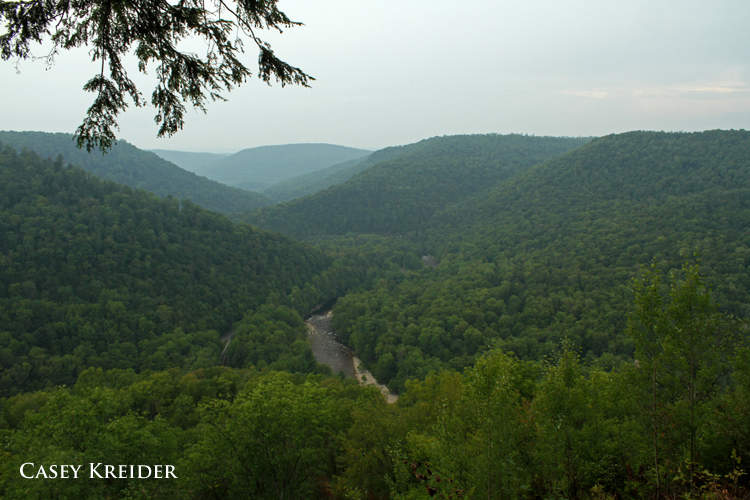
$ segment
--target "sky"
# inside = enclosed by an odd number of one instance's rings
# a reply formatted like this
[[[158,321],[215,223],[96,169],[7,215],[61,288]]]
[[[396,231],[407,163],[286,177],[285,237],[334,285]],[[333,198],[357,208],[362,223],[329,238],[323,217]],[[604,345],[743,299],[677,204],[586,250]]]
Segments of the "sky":
[[[279,0],[279,8],[303,26],[264,35],[280,58],[315,77],[312,88],[268,86],[255,77],[225,96],[229,101],[209,103],[207,114],[189,109],[184,129],[169,139],[157,139],[154,107],[130,108],[119,118],[119,137],[143,149],[164,149],[229,153],[256,146],[298,143],[330,143],[373,150],[441,135],[487,133],[568,136],[598,136],[635,130],[697,131],[712,129],[750,129],[750,1],[694,0],[460,0]],[[93,98],[81,88],[98,70],[85,49],[60,54],[51,68],[38,61],[21,61],[19,74],[13,61],[0,61],[0,130],[33,130],[74,133]],[[152,75],[139,75],[131,57],[129,71],[145,96],[151,94]],[[252,69],[256,68],[257,54],[248,43],[243,62]]]

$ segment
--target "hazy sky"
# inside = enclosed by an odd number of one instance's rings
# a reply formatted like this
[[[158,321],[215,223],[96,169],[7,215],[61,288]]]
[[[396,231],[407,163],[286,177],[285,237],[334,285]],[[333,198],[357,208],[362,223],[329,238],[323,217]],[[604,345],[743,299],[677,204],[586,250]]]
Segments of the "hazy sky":
[[[294,20],[307,24],[279,35],[265,34],[278,56],[317,78],[311,88],[267,86],[255,78],[230,94],[226,103],[209,103],[208,114],[189,111],[184,129],[171,139],[157,139],[153,108],[130,108],[120,118],[120,137],[144,149],[228,152],[261,145],[312,142],[324,142],[371,149],[414,142],[431,136],[473,133],[523,133],[539,135],[602,135],[633,130],[691,130],[750,128],[750,1],[677,0],[508,1],[498,0],[281,0],[278,6]],[[18,76],[12,62],[0,62],[0,79],[3,98],[0,107],[0,129],[75,132],[93,98],[80,88],[97,71],[85,50],[61,54],[51,70],[39,62],[23,61]],[[245,63],[254,70],[258,56],[249,44]],[[138,77],[143,94],[150,97],[149,77]]]

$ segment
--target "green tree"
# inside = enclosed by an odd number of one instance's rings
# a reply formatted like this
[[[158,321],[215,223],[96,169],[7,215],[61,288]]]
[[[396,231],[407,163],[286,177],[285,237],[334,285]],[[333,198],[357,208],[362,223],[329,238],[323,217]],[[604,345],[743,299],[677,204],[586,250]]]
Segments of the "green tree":
[[[699,438],[711,419],[710,402],[722,389],[721,381],[730,373],[730,357],[734,344],[735,323],[732,318],[715,310],[697,264],[684,263],[681,280],[673,273],[668,302],[664,298],[661,277],[656,265],[644,272],[643,278],[635,279],[635,308],[627,332],[635,342],[637,363],[643,373],[641,379],[649,394],[645,399],[653,437],[653,458],[657,497],[661,491],[661,480],[666,471],[660,470],[664,458],[669,458],[674,464],[686,460],[688,464],[688,481],[693,491],[697,464],[701,444]],[[669,457],[662,456],[665,450]]]
[[[126,498],[128,489],[143,492],[134,498],[165,498],[160,493],[160,486],[153,481],[134,479],[126,481],[103,481],[89,476],[89,463],[101,463],[97,470],[102,475],[107,464],[171,464],[177,461],[183,436],[181,430],[171,426],[162,418],[148,419],[132,411],[130,407],[131,399],[121,391],[104,387],[82,388],[76,395],[64,388],[37,395],[46,398],[46,404],[37,410],[29,411],[15,432],[10,433],[5,447],[10,453],[7,463],[0,463],[0,475],[13,478],[5,484],[0,481],[0,496],[7,499],[34,498],[78,498],[83,499]],[[19,478],[19,469],[24,462],[36,464],[26,468],[27,474],[35,474],[41,465],[45,467],[45,474],[52,476],[51,464],[73,464],[79,472],[78,480],[62,481],[33,481]]]
[[[691,265],[686,263],[683,268],[685,278],[680,282],[673,281],[670,296],[671,302],[668,311],[669,328],[665,348],[667,358],[670,387],[675,406],[675,419],[682,424],[679,428],[685,429],[689,459],[689,481],[693,489],[700,444],[698,439],[703,427],[709,423],[710,416],[706,405],[721,388],[720,380],[729,373],[733,321],[728,317],[717,312],[711,303],[708,288],[704,283],[697,264]]]
[[[568,498],[578,498],[582,489],[581,479],[582,475],[584,448],[597,444],[587,442],[587,437],[583,430],[588,423],[594,420],[586,388],[587,383],[582,373],[578,355],[570,349],[570,345],[566,343],[557,363],[548,369],[540,385],[538,394],[534,401],[533,406],[538,423],[537,473],[549,481],[550,493]]]
[[[635,297],[633,313],[629,320],[627,334],[633,339],[635,346],[636,365],[641,369],[642,378],[649,387],[649,397],[645,406],[646,412],[650,421],[653,451],[653,459],[657,499],[661,490],[660,454],[661,444],[659,439],[663,428],[663,383],[664,371],[662,364],[665,330],[664,305],[661,293],[661,276],[655,264],[649,269],[644,270],[643,277],[633,280]]]
[[[233,403],[218,401],[206,405],[202,411],[203,421],[200,427],[201,439],[187,454],[182,466],[192,483],[190,489],[200,498],[252,498],[275,499],[315,498],[321,495],[321,479],[336,473],[336,458],[337,444],[333,437],[342,430],[347,417],[337,406],[333,392],[309,382],[296,385],[289,374],[275,373],[252,381]]]
[[[295,84],[307,86],[310,76],[278,58],[268,43],[259,38],[257,32],[264,29],[281,30],[302,24],[291,20],[277,8],[277,1],[226,0],[187,0],[179,2],[164,0],[107,0],[103,1],[23,0],[0,2],[0,22],[4,23],[5,33],[0,36],[0,56],[3,60],[32,58],[30,43],[50,41],[53,49],[43,58],[50,65],[59,51],[82,47],[89,47],[93,62],[100,61],[100,71],[82,87],[96,96],[76,134],[79,147],[109,149],[115,139],[116,117],[128,107],[128,97],[138,108],[148,103],[124,67],[122,57],[132,50],[138,61],[138,71],[145,73],[150,63],[155,63],[157,83],[149,101],[157,110],[155,120],[159,126],[158,137],[172,135],[184,126],[185,102],[205,112],[206,99],[223,100],[221,93],[244,83],[251,72],[239,58],[244,49],[239,33],[243,33],[259,48],[258,77],[269,84],[273,77],[282,85]],[[180,43],[191,36],[204,40],[208,49],[205,57],[178,49]]]
[[[525,423],[523,400],[531,397],[534,389],[534,380],[538,370],[529,363],[524,362],[495,349],[479,359],[466,376],[466,395],[463,405],[465,413],[463,417],[464,423],[474,430],[473,436],[465,441],[476,446],[472,457],[467,456],[466,465],[473,464],[473,482],[477,488],[477,497],[490,499],[495,498],[502,500],[522,497],[529,487],[522,466],[525,452],[523,444],[528,435]],[[457,436],[459,443],[462,437]]]

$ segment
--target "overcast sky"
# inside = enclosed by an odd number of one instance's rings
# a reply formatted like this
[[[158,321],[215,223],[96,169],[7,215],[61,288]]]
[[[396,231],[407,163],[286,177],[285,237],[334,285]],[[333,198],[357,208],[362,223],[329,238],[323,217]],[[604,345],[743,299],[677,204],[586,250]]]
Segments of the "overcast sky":
[[[208,114],[189,111],[184,129],[171,139],[157,139],[153,108],[130,108],[120,119],[120,137],[144,149],[158,148],[191,151],[231,152],[260,145],[317,142],[373,149],[414,142],[431,136],[473,133],[518,133],[565,136],[603,135],[633,130],[693,131],[711,129],[750,128],[750,1],[677,0],[515,1],[493,0],[280,0],[279,7],[293,19],[306,24],[277,35],[266,35],[278,56],[317,78],[311,88],[267,86],[255,78],[228,95],[228,103],[209,103]],[[75,132],[93,98],[80,88],[97,71],[84,50],[59,55],[56,65],[47,70],[41,62],[22,61],[18,75],[12,62],[0,62],[0,79],[3,97],[0,107],[0,129]],[[257,53],[248,45],[246,65],[256,68]],[[138,78],[145,96],[150,96],[149,78]]]

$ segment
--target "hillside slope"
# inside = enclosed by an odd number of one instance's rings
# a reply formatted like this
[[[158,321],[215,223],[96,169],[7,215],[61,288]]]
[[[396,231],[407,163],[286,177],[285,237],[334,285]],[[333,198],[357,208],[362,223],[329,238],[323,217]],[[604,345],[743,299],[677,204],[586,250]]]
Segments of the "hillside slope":
[[[240,216],[241,220],[302,239],[325,235],[339,235],[350,233],[404,234],[421,230],[432,215],[447,205],[470,197],[534,164],[559,155],[586,143],[590,139],[538,137],[515,135],[474,135],[468,136],[435,137],[400,149],[394,148],[373,154],[368,160],[373,166],[344,182],[309,196]]]
[[[224,185],[184,170],[152,153],[141,150],[121,139],[105,156],[97,151],[89,153],[76,147],[71,134],[56,133],[0,131],[0,141],[12,146],[19,152],[25,148],[34,151],[43,158],[56,158],[58,154],[63,156],[65,162],[77,165],[105,180],[111,180],[131,187],[144,189],[163,197],[170,196],[179,199],[187,199],[207,209],[223,213],[239,212],[273,204],[273,200],[265,196]]]
[[[28,150],[19,155],[9,146],[0,147],[0,382],[0,395],[75,382],[78,373],[86,367],[152,369],[203,367],[218,364],[223,344],[218,339],[247,314],[264,307],[263,320],[249,319],[248,327],[271,321],[274,328],[260,327],[246,338],[245,357],[260,354],[264,361],[291,347],[299,350],[302,366],[316,366],[309,348],[304,345],[304,324],[292,308],[302,315],[328,293],[331,279],[321,278],[332,262],[319,251],[278,234],[232,223],[228,218],[186,201],[181,208],[177,201],[99,179],[82,169],[43,159]],[[238,355],[234,361],[240,367],[246,359]],[[295,333],[286,337],[284,323]]]
[[[258,190],[287,179],[319,170],[323,168],[368,155],[370,151],[329,144],[287,144],[289,145],[265,146],[245,149],[211,164],[202,172],[209,178],[229,185],[247,189]]]
[[[632,347],[623,334],[632,300],[631,279],[639,273],[639,266],[655,262],[661,270],[679,276],[683,262],[699,250],[703,272],[714,289],[713,297],[730,313],[747,317],[750,298],[750,131],[714,131],[692,134],[637,132],[600,138],[568,154],[532,168],[462,204],[450,206],[429,220],[423,244],[441,259],[437,269],[405,274],[400,283],[383,283],[369,291],[361,291],[340,300],[335,310],[336,328],[378,376],[390,381],[398,391],[408,378],[423,377],[431,368],[468,366],[488,345],[495,344],[528,359],[543,359],[555,352],[565,337],[590,361],[609,366],[631,359]]]

